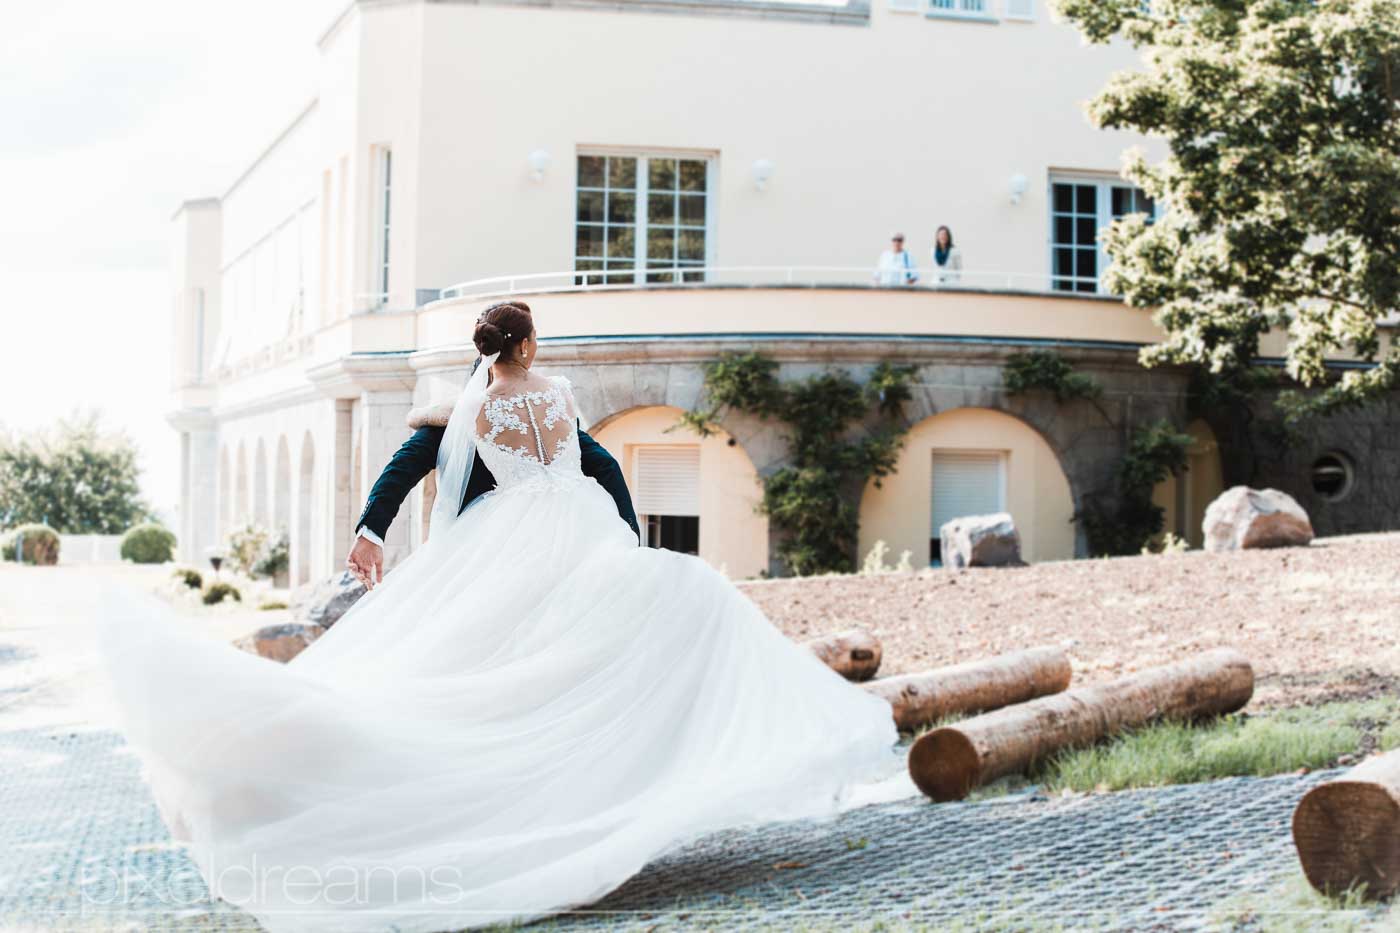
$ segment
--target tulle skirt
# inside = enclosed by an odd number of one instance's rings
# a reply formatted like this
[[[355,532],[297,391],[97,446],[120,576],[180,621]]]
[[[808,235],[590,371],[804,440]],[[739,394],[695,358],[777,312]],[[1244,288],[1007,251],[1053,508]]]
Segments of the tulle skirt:
[[[247,909],[269,930],[448,930],[533,918],[594,902],[665,852],[709,831],[762,821],[835,815],[859,785],[888,777],[900,767],[890,704],[846,681],[783,636],[731,583],[697,558],[639,546],[606,492],[583,476],[495,492],[479,499],[451,529],[416,552],[309,648],[283,666],[157,620],[108,628],[102,642],[126,737],[141,756],[158,805],[175,838],[186,843],[212,893]]]

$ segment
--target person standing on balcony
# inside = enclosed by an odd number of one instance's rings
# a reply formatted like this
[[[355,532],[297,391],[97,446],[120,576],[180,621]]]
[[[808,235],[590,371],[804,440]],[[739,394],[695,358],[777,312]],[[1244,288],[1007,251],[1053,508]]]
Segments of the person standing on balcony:
[[[919,279],[909,254],[904,248],[904,234],[896,233],[892,237],[891,248],[881,252],[874,277],[876,285],[890,287],[915,284]]]
[[[931,253],[932,265],[937,284],[953,284],[960,280],[962,268],[962,259],[960,251],[954,244],[950,228],[942,224],[937,229],[935,236],[935,244]]]

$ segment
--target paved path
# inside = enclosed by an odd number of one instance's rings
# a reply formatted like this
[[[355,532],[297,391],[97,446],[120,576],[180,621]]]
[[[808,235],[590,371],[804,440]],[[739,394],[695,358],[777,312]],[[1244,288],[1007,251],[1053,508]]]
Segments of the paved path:
[[[1288,832],[1290,812],[1302,793],[1324,775],[1306,775],[1051,800],[1032,793],[983,803],[934,805],[919,799],[867,806],[832,821],[785,823],[715,834],[657,862],[592,909],[540,925],[565,929],[857,929],[926,926],[936,929],[1198,929],[1216,926],[1223,904],[1242,895],[1268,895],[1297,872]],[[254,930],[248,915],[209,898],[191,862],[170,842],[121,736],[101,727],[100,699],[82,688],[89,679],[94,619],[150,608],[137,578],[91,569],[0,570],[0,928]]]

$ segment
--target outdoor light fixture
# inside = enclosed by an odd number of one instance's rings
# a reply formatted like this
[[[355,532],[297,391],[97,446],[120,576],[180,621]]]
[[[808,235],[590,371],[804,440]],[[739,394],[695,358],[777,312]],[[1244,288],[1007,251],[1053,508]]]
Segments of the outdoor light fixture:
[[[540,149],[536,149],[529,154],[527,160],[532,172],[532,177],[535,182],[539,182],[543,181],[545,174],[551,160],[551,156],[546,150]]]
[[[1009,183],[1010,201],[1012,205],[1019,204],[1027,189],[1028,183],[1027,177],[1023,174],[1018,173],[1011,176]]]
[[[752,174],[756,190],[762,191],[765,190],[767,183],[771,177],[774,170],[774,164],[770,159],[757,159],[752,166]]]

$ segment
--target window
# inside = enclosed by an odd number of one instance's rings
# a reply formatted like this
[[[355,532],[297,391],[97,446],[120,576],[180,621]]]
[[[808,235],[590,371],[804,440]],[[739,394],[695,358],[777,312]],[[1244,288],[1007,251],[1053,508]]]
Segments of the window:
[[[1156,205],[1141,189],[1117,180],[1082,178],[1052,178],[1051,191],[1052,289],[1059,291],[1098,292],[1101,272],[1107,265],[1107,257],[1097,240],[1098,231],[1114,219],[1133,213],[1147,213],[1150,219],[1157,215]]]
[[[633,448],[631,484],[643,534],[643,542],[649,547],[660,547],[697,555],[699,547],[699,445],[658,445]]]
[[[930,565],[941,566],[941,527],[956,518],[999,513],[1005,510],[1005,453],[997,451],[982,452],[964,451],[934,451],[932,468]]]
[[[992,18],[990,7],[991,0],[928,0],[928,14],[932,16],[947,16],[986,19]]]
[[[1354,469],[1349,458],[1339,452],[1334,451],[1323,455],[1313,464],[1311,472],[1311,482],[1314,492],[1326,501],[1335,502],[1345,499],[1354,485]]]
[[[377,209],[379,213],[377,232],[378,247],[377,252],[375,287],[378,293],[376,302],[382,305],[388,301],[390,265],[390,235],[392,164],[392,151],[384,147],[380,152],[379,183],[379,195],[377,199]]]
[[[702,281],[707,258],[711,159],[657,155],[645,156],[580,154],[577,162],[575,270],[594,274],[577,276],[578,284],[626,284],[640,281],[651,282]]]

